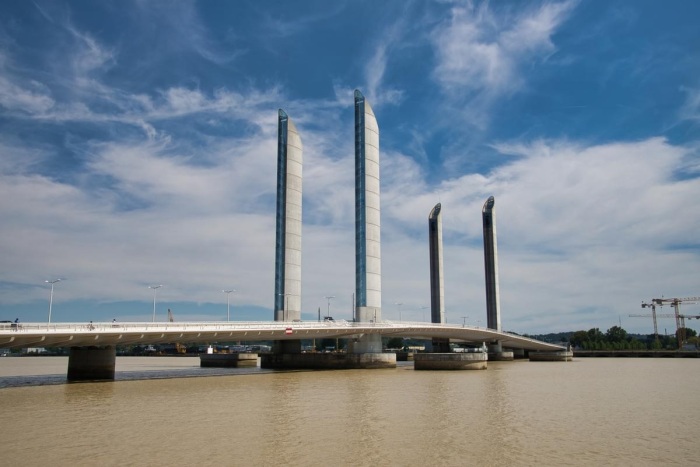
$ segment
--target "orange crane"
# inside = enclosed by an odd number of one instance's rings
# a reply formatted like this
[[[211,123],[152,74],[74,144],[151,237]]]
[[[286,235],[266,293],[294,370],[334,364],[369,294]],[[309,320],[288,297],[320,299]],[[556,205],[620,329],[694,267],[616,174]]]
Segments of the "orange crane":
[[[658,340],[657,317],[674,317],[676,321],[678,345],[680,350],[685,340],[685,319],[700,319],[700,315],[684,315],[680,314],[680,307],[681,303],[693,304],[700,300],[700,297],[688,297],[684,298],[658,298],[652,299],[650,303],[642,303],[641,308],[651,308],[652,312],[651,316],[653,319],[655,336]],[[656,306],[662,307],[666,304],[671,304],[674,308],[674,314],[663,314],[657,315],[656,310]],[[651,315],[628,315],[631,317],[648,317]]]

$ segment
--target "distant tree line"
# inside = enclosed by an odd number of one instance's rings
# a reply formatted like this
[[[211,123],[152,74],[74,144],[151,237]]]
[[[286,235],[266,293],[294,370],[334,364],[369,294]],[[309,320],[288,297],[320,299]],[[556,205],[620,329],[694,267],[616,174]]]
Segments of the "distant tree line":
[[[592,328],[587,331],[583,330],[572,332],[566,332],[541,335],[525,335],[540,340],[556,343],[569,343],[575,348],[586,350],[643,350],[678,349],[678,335],[659,335],[657,339],[653,334],[649,335],[630,334],[620,326],[613,326],[604,333],[598,328]],[[676,332],[685,332],[685,343],[700,348],[700,341],[695,330],[688,328]]]

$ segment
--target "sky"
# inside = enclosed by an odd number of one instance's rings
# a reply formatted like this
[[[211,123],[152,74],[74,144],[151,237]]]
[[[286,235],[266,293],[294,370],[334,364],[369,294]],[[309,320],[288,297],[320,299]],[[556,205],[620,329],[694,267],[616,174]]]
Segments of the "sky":
[[[56,279],[51,306],[51,321],[151,321],[155,302],[157,321],[165,321],[170,308],[176,321],[273,320],[277,111],[283,108],[297,126],[303,145],[302,318],[317,319],[318,313],[351,320],[354,284],[354,89],[360,89],[372,106],[380,127],[382,302],[384,320],[430,320],[428,214],[435,204],[442,203],[446,322],[486,326],[484,265],[481,209],[488,196],[495,196],[502,328],[519,333],[542,333],[621,326],[630,332],[652,333],[652,319],[628,316],[649,313],[639,305],[654,298],[700,296],[700,3],[695,1],[370,1],[59,1],[0,2],[0,319],[46,322],[51,294],[47,281]],[[674,319],[659,319],[660,332],[675,332]],[[700,315],[700,304],[686,304],[681,312]]]

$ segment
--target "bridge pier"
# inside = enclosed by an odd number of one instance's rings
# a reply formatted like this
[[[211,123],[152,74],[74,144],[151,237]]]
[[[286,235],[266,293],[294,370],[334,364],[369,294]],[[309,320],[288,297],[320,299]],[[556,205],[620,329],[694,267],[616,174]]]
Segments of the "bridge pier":
[[[273,342],[273,347],[272,352],[275,354],[301,354],[301,340],[277,340]]]
[[[300,341],[289,340],[285,341],[276,341],[273,354],[261,354],[261,368],[272,369],[363,369],[396,368],[396,353],[382,353],[381,334],[369,334],[350,341],[347,353],[300,353],[301,345]]]
[[[432,353],[438,353],[445,354],[451,352],[450,344],[450,340],[446,338],[432,338]]]
[[[99,380],[114,380],[115,376],[116,352],[116,347],[112,346],[107,346],[103,347],[70,347],[67,375],[67,380],[72,381]]]
[[[573,350],[562,350],[558,351],[529,351],[529,361],[563,361],[567,362],[573,360]]]
[[[414,356],[414,370],[486,370],[488,357],[486,353],[482,352],[476,352],[474,353],[416,353]]]
[[[495,341],[495,342],[488,344],[488,359],[491,361],[510,361],[514,360],[514,355],[513,351],[503,350],[500,341]]]

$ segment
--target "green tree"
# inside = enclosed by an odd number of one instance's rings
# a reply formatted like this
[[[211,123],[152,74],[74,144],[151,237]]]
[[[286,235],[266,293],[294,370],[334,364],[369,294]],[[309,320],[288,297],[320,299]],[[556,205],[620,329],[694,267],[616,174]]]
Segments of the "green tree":
[[[586,331],[581,330],[575,332],[570,339],[570,343],[575,347],[583,347],[585,343],[589,341],[589,337]]]
[[[588,336],[588,340],[592,342],[602,341],[604,338],[604,334],[598,329],[600,328],[592,328],[587,332]]]
[[[627,338],[627,333],[624,329],[619,326],[613,326],[606,331],[605,338],[608,342],[619,343],[625,341]]]

